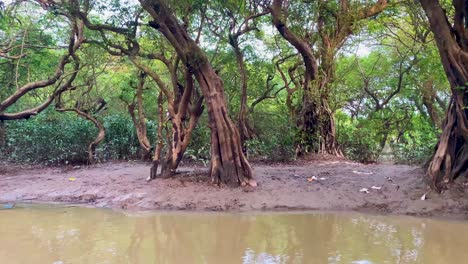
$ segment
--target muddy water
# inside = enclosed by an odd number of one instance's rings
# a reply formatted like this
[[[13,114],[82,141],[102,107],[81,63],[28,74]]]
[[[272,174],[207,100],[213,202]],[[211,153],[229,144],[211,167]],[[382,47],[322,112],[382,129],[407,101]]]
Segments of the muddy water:
[[[90,209],[71,207],[30,207],[7,210],[0,210],[0,263],[222,263],[427,263],[468,263],[468,222],[455,222],[402,217],[387,217],[350,214],[318,213],[223,214],[205,213],[167,213],[126,215],[108,210]]]

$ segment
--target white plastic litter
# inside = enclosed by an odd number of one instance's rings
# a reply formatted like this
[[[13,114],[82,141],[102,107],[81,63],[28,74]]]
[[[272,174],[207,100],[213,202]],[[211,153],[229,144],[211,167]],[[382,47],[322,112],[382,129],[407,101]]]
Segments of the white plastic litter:
[[[427,199],[427,197],[426,193],[422,195],[420,199],[420,200],[424,200],[423,201]]]
[[[368,194],[369,192],[370,191],[366,188],[362,188],[358,191]]]

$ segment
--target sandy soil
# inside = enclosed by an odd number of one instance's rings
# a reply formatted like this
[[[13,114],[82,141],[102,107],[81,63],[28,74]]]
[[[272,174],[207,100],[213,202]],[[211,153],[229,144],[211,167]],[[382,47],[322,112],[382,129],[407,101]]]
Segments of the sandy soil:
[[[0,163],[0,203],[13,202],[69,203],[132,210],[209,210],[216,211],[287,210],[310,210],[355,211],[388,214],[400,214],[468,219],[468,183],[460,181],[449,190],[439,195],[429,191],[422,179],[423,171],[417,167],[397,165],[377,164],[368,165],[343,161],[322,161],[305,162],[294,164],[253,165],[258,187],[254,189],[221,187],[211,185],[206,175],[206,169],[202,167],[182,167],[178,175],[171,179],[159,179],[149,182],[145,181],[149,173],[149,165],[138,162],[130,162],[106,163],[88,167],[68,167],[50,168],[14,166]],[[361,188],[367,188],[369,193],[361,192]],[[426,193],[427,200],[420,199]],[[318,180],[313,180],[314,175]]]

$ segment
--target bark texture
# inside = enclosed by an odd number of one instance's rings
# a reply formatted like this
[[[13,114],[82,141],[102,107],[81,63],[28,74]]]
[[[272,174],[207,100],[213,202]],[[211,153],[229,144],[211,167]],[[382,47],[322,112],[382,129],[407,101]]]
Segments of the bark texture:
[[[171,130],[169,133],[166,126],[166,136],[167,150],[163,161],[158,156],[157,161],[152,163],[155,168],[151,169],[150,179],[156,178],[157,167],[161,164],[161,177],[167,178],[175,174],[177,168],[190,142],[192,134],[203,111],[202,103],[204,98],[200,96],[194,86],[193,75],[186,67],[183,74],[185,80],[184,84],[180,84],[178,75],[180,63],[177,56],[171,59],[160,54],[159,58],[166,66],[170,74],[172,89],[164,82],[157,72],[146,66],[137,57],[130,57],[131,61],[139,68],[151,77],[159,87],[161,92],[160,96],[166,97],[167,101],[167,122],[159,117],[160,124],[158,129],[162,129],[162,126],[167,123],[171,123]],[[160,135],[158,135],[159,156],[160,156],[162,151],[162,144],[162,130]],[[158,101],[159,116],[163,111],[163,102],[159,101],[164,99],[159,98]]]
[[[164,1],[158,0],[140,0],[143,7],[150,15],[153,20],[149,25],[162,33],[172,45],[180,58],[195,77],[200,87],[207,104],[209,120],[211,132],[211,152],[210,175],[214,183],[225,183],[232,186],[249,184],[256,185],[254,181],[251,167],[243,153],[238,129],[228,116],[223,84],[220,78],[211,66],[206,56],[194,40],[189,35],[184,27],[180,25],[177,19]]]
[[[164,120],[163,95],[161,92],[158,97],[158,125],[156,143],[155,152],[153,158],[151,170],[149,179],[147,180],[151,180],[156,179],[157,175],[158,168],[160,164],[163,145],[163,134]]]
[[[427,171],[427,175],[432,187],[433,188],[440,191],[445,185],[453,181],[456,177],[468,175],[468,88],[468,3],[463,0],[453,0],[452,4],[454,8],[453,19],[453,25],[448,18],[439,1],[433,0],[421,0],[420,2],[429,20],[431,29],[434,35],[444,69],[451,86],[452,98],[448,107],[445,119],[442,126],[442,132],[434,154],[429,164]]]
[[[248,109],[247,100],[248,98],[247,93],[248,85],[247,83],[248,79],[247,72],[245,66],[244,57],[240,48],[238,38],[240,36],[234,35],[230,35],[229,42],[233,49],[235,54],[236,58],[237,65],[240,73],[241,81],[241,91],[240,106],[238,116],[238,125],[242,147],[244,154],[247,152],[247,148],[245,144],[246,141],[254,138],[254,132],[250,124],[248,117]]]
[[[142,160],[149,160],[151,156],[151,144],[147,136],[146,118],[144,109],[143,104],[143,91],[145,83],[145,73],[140,73],[138,79],[138,83],[136,88],[136,92],[135,99],[132,103],[128,105],[128,111],[132,119],[132,121],[136,130],[137,136],[142,152]]]

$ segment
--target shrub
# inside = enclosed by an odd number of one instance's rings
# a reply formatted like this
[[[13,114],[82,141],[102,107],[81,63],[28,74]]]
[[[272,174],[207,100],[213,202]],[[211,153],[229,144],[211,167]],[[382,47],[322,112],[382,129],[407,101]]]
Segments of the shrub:
[[[8,122],[6,126],[7,134],[5,147],[1,152],[7,159],[18,162],[43,162],[48,164],[87,163],[87,148],[89,143],[93,141],[96,135],[97,130],[92,123],[71,113],[58,113],[52,110],[48,110],[43,113],[31,119],[18,121]],[[98,147],[96,151],[97,160],[140,159],[140,148],[133,124],[130,117],[120,114],[118,115],[113,115],[103,118],[103,123],[106,129],[106,136],[104,140]],[[155,123],[150,120],[147,124],[149,140],[155,138]]]
[[[84,142],[91,142],[98,130],[89,122],[83,119],[77,117],[71,113],[58,114],[48,110],[47,112],[31,119],[11,122],[7,123],[7,130],[6,145],[4,151],[8,158],[14,161],[27,162],[66,163],[72,162],[74,163],[87,161],[87,144]]]

